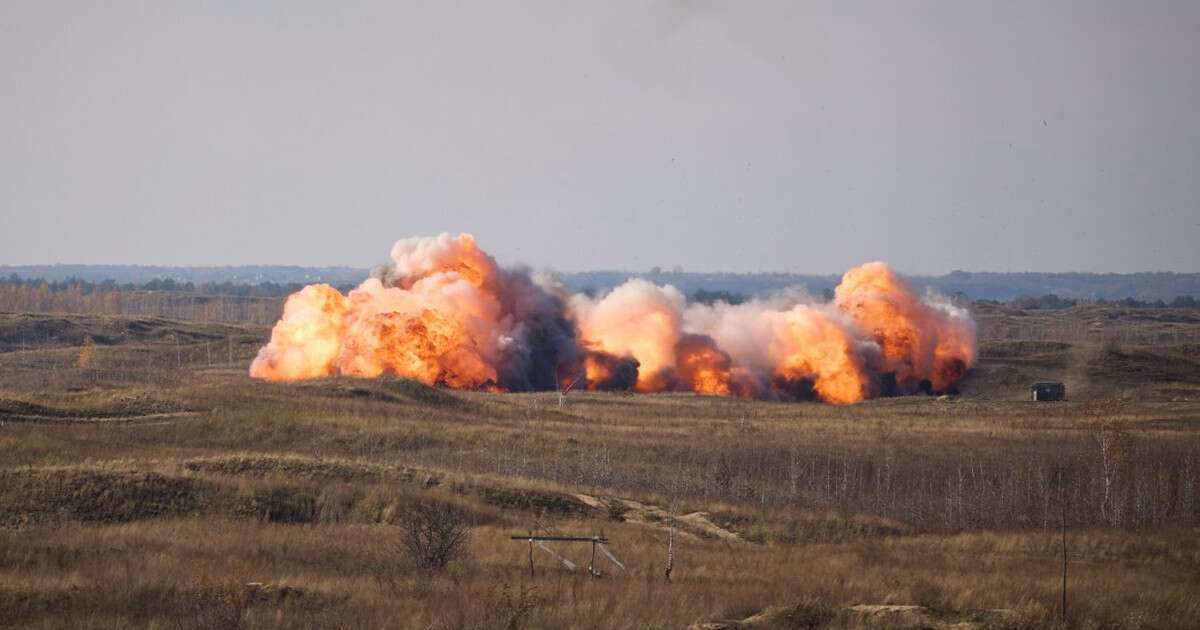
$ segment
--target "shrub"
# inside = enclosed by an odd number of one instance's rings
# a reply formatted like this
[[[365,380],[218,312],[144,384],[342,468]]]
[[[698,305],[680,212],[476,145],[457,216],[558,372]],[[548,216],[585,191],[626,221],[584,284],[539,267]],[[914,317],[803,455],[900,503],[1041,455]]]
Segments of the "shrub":
[[[443,569],[451,562],[465,555],[469,532],[465,512],[453,505],[441,502],[426,501],[418,503],[409,509],[402,518],[403,535],[402,544],[407,553],[418,567],[426,570],[435,571]]]

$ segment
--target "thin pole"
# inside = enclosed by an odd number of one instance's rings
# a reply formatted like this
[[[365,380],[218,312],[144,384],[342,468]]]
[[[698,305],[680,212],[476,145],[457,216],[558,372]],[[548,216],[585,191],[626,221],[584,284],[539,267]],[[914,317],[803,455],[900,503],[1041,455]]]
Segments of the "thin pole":
[[[596,540],[593,538],[591,546],[591,558],[589,564],[589,572],[592,576],[596,576],[596,573],[594,569],[594,565],[596,546]]]
[[[1061,502],[1061,523],[1062,527],[1061,531],[1062,541],[1062,580],[1061,603],[1061,622],[1065,628],[1067,617],[1067,569],[1068,557],[1067,552],[1065,494],[1064,492],[1064,497]]]
[[[529,557],[530,575],[532,579],[534,576],[533,549],[533,538],[532,530],[529,531]]]
[[[673,501],[669,507],[669,520],[668,543],[667,565],[665,571],[665,577],[666,581],[670,581],[673,568],[673,560],[674,552],[673,548],[674,520],[674,515],[675,505]]]

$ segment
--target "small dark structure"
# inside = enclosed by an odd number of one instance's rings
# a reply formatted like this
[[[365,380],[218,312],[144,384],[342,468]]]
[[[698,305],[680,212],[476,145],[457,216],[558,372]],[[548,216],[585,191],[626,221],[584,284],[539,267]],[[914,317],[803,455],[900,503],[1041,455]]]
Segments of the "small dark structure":
[[[1066,393],[1065,386],[1062,382],[1037,382],[1032,384],[1030,388],[1031,400],[1036,401],[1060,401],[1065,400]]]

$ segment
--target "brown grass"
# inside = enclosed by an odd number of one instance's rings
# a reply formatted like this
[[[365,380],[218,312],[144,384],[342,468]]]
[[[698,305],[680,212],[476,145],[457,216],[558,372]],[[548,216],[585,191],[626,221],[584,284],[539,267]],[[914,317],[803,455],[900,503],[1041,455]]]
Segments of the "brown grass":
[[[1200,373],[1190,346],[1080,346],[1023,340],[988,343],[962,397],[887,399],[851,406],[754,402],[689,395],[573,394],[563,410],[553,394],[495,395],[444,391],[401,380],[332,379],[283,385],[250,381],[244,370],[266,328],[155,321],[123,340],[104,335],[132,323],[66,318],[72,335],[15,345],[0,352],[0,625],[46,627],[412,627],[416,628],[711,627],[1046,627],[1059,619],[1059,502],[1067,501],[1070,555],[1069,627],[1188,628],[1200,615],[1196,586],[1200,575],[1200,431]],[[472,526],[469,558],[432,577],[412,566],[399,545],[399,522],[409,505],[433,498],[463,509]],[[600,560],[601,580],[567,571],[538,549],[531,579],[527,545],[507,538],[533,529],[548,534],[604,534],[627,571]],[[1041,378],[1067,379],[1069,403],[1026,403],[1027,382]],[[669,503],[676,502],[676,559],[671,583],[663,580]],[[27,327],[30,316],[0,316],[0,338]],[[587,545],[550,544],[586,568]],[[85,366],[76,362],[87,336],[95,341]]]

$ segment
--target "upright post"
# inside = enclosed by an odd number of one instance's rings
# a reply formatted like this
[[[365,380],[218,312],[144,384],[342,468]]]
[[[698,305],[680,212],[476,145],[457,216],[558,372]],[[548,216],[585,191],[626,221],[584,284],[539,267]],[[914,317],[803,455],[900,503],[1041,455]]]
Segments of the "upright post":
[[[594,577],[597,575],[594,569],[594,565],[596,546],[596,541],[594,537],[591,542],[591,558],[589,562],[589,574]]]
[[[665,571],[665,577],[667,581],[670,581],[673,568],[673,543],[674,515],[675,505],[673,501],[669,508],[669,521],[668,544],[668,554],[667,563]]]
[[[1061,502],[1061,531],[1062,553],[1062,580],[1061,603],[1061,623],[1065,628],[1067,619],[1067,565],[1068,561],[1066,531],[1066,524],[1065,491]]]
[[[529,530],[529,557],[530,575],[532,579],[534,576],[533,551],[533,535],[532,530]]]

